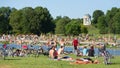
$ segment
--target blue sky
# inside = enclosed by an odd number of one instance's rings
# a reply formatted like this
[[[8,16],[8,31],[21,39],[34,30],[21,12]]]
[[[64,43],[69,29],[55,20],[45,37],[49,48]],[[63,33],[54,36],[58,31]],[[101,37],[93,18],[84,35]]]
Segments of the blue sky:
[[[12,8],[15,7],[13,8],[21,9],[25,7],[31,7],[35,8],[36,6],[40,6],[45,7],[50,11],[51,15],[55,18],[57,16],[67,16],[71,18],[81,18],[86,14],[90,14],[91,16],[93,12],[98,9],[104,11],[106,14],[106,11],[112,9],[110,8],[115,7],[120,8],[120,0],[0,0],[0,7],[8,7],[8,6]]]

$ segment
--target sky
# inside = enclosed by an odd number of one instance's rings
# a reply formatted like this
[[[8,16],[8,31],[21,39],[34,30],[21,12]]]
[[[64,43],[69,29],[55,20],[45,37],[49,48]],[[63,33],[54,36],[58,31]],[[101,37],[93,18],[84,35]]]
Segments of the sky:
[[[67,16],[71,18],[81,18],[86,14],[90,14],[92,17],[93,12],[96,10],[101,10],[105,13],[108,11],[106,10],[111,10],[112,7],[115,7],[120,8],[120,0],[0,0],[0,7],[9,7],[13,8],[13,7],[17,9],[21,9],[25,7],[31,7],[36,8],[34,7],[40,6],[44,7],[48,9],[53,18],[56,18],[56,16],[60,16],[64,17],[62,16]]]

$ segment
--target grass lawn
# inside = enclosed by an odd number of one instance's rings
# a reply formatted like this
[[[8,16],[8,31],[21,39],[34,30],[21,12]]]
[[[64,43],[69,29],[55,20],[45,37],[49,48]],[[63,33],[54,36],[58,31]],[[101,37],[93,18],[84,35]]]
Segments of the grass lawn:
[[[97,58],[99,59],[101,63],[99,64],[70,64],[70,61],[61,61],[51,60],[46,56],[41,55],[37,58],[33,57],[13,57],[15,58],[11,57],[6,57],[6,60],[0,59],[0,68],[120,68],[120,56],[118,56],[111,60],[113,63],[114,64],[108,65],[103,64],[102,58],[103,59],[102,57]],[[76,57],[73,55],[69,55],[72,56],[74,58],[79,58],[81,57]]]

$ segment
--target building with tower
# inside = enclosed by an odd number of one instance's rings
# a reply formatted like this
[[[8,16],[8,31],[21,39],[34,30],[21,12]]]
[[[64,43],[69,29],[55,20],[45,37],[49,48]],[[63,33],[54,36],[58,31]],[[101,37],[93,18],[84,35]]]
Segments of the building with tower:
[[[83,18],[83,25],[91,25],[91,16],[89,14],[85,14]]]

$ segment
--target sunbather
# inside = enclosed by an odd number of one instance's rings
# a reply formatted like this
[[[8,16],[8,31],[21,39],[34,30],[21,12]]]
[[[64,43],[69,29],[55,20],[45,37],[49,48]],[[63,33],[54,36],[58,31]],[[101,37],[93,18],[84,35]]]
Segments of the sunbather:
[[[98,60],[94,60],[94,62],[92,59],[88,58],[79,58],[81,59],[76,59],[76,61],[71,63],[72,64],[98,64],[100,62]]]

